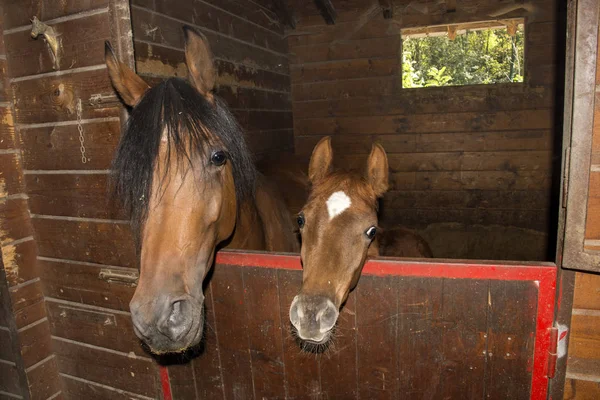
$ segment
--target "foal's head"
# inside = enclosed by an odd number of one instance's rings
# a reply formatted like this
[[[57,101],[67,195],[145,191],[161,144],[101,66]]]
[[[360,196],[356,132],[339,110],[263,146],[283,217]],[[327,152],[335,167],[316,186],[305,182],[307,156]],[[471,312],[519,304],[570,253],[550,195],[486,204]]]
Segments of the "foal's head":
[[[324,138],[315,147],[309,164],[309,177],[312,187],[308,202],[297,218],[302,238],[301,256],[303,265],[303,281],[300,294],[295,297],[290,308],[290,319],[300,339],[314,345],[326,344],[338,317],[340,307],[346,299],[350,290],[356,285],[368,253],[378,255],[376,245],[372,245],[377,231],[377,199],[388,190],[388,165],[386,153],[379,144],[373,145],[364,175],[355,173],[332,171],[332,150],[329,138]]]
[[[106,62],[112,83],[124,102],[132,108],[127,126],[123,133],[114,162],[116,192],[130,213],[140,246],[141,266],[139,282],[130,306],[135,332],[156,353],[180,351],[199,343],[203,330],[203,294],[202,283],[213,262],[216,246],[231,236],[235,226],[238,205],[254,195],[254,169],[239,126],[222,101],[212,93],[215,83],[215,72],[210,48],[204,36],[188,28],[184,28],[186,61],[189,71],[189,82],[174,77],[151,88],[124,64],[118,62],[108,42],[106,49]]]

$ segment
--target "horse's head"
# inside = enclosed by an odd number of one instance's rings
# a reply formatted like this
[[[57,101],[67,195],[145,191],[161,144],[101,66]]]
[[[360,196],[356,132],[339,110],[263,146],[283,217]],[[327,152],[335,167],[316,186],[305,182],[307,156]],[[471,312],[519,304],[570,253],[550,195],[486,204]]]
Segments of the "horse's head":
[[[202,283],[213,262],[217,245],[231,236],[235,226],[238,207],[245,197],[253,195],[254,169],[240,128],[222,101],[212,93],[215,83],[215,73],[211,51],[205,37],[189,28],[184,28],[186,62],[189,72],[189,82],[174,77],[151,88],[135,73],[117,60],[109,44],[106,48],[106,62],[112,83],[124,102],[132,108],[114,162],[116,192],[130,213],[140,249],[140,278],[130,308],[136,334],[156,353],[182,351],[198,343],[202,338],[204,297]]]
[[[327,344],[337,320],[340,307],[346,299],[349,292],[356,284],[368,254],[378,255],[376,245],[372,246],[377,230],[377,199],[388,190],[388,163],[386,153],[380,145],[373,145],[364,175],[332,171],[332,150],[329,138],[324,138],[316,146],[312,154],[309,167],[309,177],[312,187],[308,202],[298,216],[298,222],[302,238],[301,256],[303,265],[303,281],[300,293],[294,298],[289,311],[290,320],[299,338],[305,342],[315,345]]]

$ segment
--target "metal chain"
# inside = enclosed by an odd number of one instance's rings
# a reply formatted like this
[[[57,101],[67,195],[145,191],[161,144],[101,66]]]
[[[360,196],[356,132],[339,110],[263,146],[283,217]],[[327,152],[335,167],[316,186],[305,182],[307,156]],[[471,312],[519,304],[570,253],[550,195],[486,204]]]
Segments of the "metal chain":
[[[80,148],[81,156],[81,160],[84,165],[87,161],[87,159],[85,153],[86,151],[84,141],[84,130],[82,124],[82,104],[81,99],[78,99],[77,108],[77,126],[79,133]]]

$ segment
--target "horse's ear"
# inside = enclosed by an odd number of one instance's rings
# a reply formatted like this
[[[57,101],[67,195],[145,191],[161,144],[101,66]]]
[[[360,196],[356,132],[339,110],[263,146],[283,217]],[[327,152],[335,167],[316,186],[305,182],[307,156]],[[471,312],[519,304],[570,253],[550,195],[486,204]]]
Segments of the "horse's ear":
[[[331,137],[324,137],[316,145],[312,153],[309,165],[309,180],[313,184],[326,176],[330,173],[332,169],[333,153],[331,145]]]
[[[108,41],[105,41],[105,60],[110,78],[113,85],[125,104],[131,106],[135,106],[144,94],[149,88],[148,84],[141,79],[134,71],[124,64],[118,61],[112,47]]]
[[[185,54],[186,62],[189,72],[189,78],[197,90],[205,97],[212,97],[212,90],[215,88],[216,74],[213,61],[213,56],[207,39],[204,35],[193,28],[185,25],[183,28],[185,40]]]
[[[381,197],[389,188],[389,167],[386,153],[383,147],[379,144],[373,144],[367,163],[367,178],[377,197]]]

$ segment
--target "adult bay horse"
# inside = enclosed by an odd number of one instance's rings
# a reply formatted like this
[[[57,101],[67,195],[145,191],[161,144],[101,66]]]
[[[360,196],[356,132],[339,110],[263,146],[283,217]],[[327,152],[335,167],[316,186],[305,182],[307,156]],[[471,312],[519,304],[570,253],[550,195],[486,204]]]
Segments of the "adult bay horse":
[[[333,171],[333,154],[329,136],[319,142],[313,151],[309,166],[309,179],[312,186],[308,201],[297,218],[302,238],[301,255],[303,266],[303,280],[300,292],[293,300],[288,314],[295,333],[302,343],[303,349],[310,351],[320,351],[326,348],[339,314],[339,310],[351,290],[356,286],[367,257],[381,255],[419,258],[432,256],[428,244],[418,234],[400,227],[383,232],[378,226],[377,201],[388,189],[388,161],[384,148],[377,144],[373,145],[364,174],[344,171]]]
[[[157,354],[182,351],[200,342],[203,331],[203,281],[213,262],[218,246],[225,245],[230,248],[289,252],[299,250],[295,228],[281,196],[273,185],[254,168],[241,128],[223,101],[213,93],[216,76],[211,50],[205,36],[191,28],[184,26],[186,63],[190,80],[171,78],[151,88],[135,73],[117,60],[108,41],[106,45],[105,60],[112,83],[124,103],[131,108],[130,117],[122,135],[113,164],[115,191],[130,215],[138,241],[140,257],[140,279],[130,306],[135,333]]]

